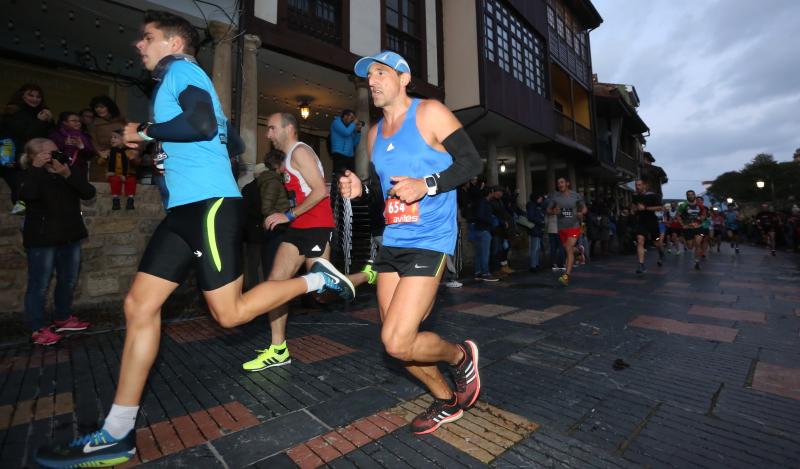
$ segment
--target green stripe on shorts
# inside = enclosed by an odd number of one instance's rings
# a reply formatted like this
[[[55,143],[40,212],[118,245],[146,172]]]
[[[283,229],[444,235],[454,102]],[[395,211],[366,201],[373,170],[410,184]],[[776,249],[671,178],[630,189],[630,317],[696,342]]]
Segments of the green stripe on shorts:
[[[434,277],[438,277],[440,273],[442,268],[445,264],[445,262],[447,254],[442,254],[442,258],[437,269],[435,274]]]
[[[218,248],[216,243],[215,220],[216,214],[225,198],[219,198],[211,207],[206,218],[206,230],[212,259],[218,272],[221,272],[222,268],[222,264]]]

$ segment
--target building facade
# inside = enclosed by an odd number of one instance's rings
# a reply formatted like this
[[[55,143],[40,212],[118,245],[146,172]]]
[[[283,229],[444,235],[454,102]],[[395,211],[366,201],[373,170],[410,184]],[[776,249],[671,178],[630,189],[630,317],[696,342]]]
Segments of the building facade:
[[[388,48],[402,54],[412,66],[412,95],[442,100],[462,122],[485,161],[485,178],[489,184],[501,184],[518,191],[518,204],[523,207],[529,195],[554,191],[556,177],[565,176],[590,202],[598,197],[619,197],[619,186],[640,174],[646,126],[636,114],[636,91],[593,84],[590,33],[603,22],[590,0],[222,0],[211,3],[186,0],[90,0],[86,2],[16,2],[0,32],[0,47],[3,51],[0,93],[7,97],[24,82],[39,82],[54,113],[85,108],[93,95],[111,95],[131,122],[148,119],[151,83],[132,44],[139,39],[142,18],[146,9],[165,9],[186,17],[202,34],[197,60],[212,78],[223,108],[238,126],[247,148],[240,162],[240,186],[252,180],[254,167],[269,149],[264,122],[274,112],[302,113],[301,138],[318,152],[329,177],[331,165],[326,143],[332,119],[344,109],[353,109],[369,128],[381,114],[371,105],[366,81],[352,75],[356,59]],[[134,266],[126,265],[117,289],[105,288],[95,299],[118,294]],[[357,170],[364,175],[367,162],[365,138],[356,153]]]

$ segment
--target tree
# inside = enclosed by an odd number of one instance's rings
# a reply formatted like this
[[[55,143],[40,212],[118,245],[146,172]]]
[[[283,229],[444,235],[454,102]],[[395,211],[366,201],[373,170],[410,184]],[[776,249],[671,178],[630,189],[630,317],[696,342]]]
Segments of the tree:
[[[777,162],[771,154],[762,153],[757,155],[739,171],[732,171],[721,174],[713,182],[707,191],[723,199],[730,197],[742,202],[764,202],[772,200],[778,208],[791,205],[800,199],[800,165],[792,162]],[[758,189],[755,182],[759,180],[765,181],[764,189]]]

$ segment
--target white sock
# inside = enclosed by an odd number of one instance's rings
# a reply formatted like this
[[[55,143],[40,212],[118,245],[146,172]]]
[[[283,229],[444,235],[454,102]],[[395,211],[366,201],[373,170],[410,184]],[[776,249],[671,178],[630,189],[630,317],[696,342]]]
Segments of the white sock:
[[[124,406],[113,404],[106,418],[103,427],[113,438],[120,439],[126,436],[130,431],[134,429],[139,406]]]
[[[307,285],[307,292],[317,291],[324,287],[325,283],[324,278],[322,274],[318,272],[314,272],[301,276],[306,281]]]

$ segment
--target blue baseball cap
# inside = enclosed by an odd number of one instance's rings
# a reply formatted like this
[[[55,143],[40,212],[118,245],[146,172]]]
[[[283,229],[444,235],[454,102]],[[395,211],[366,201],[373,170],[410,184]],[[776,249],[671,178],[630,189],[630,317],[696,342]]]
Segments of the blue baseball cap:
[[[363,57],[357,61],[354,67],[355,74],[360,77],[366,78],[369,68],[372,63],[377,62],[384,64],[402,73],[411,73],[409,64],[407,62],[401,55],[391,51],[383,51],[372,56]]]

